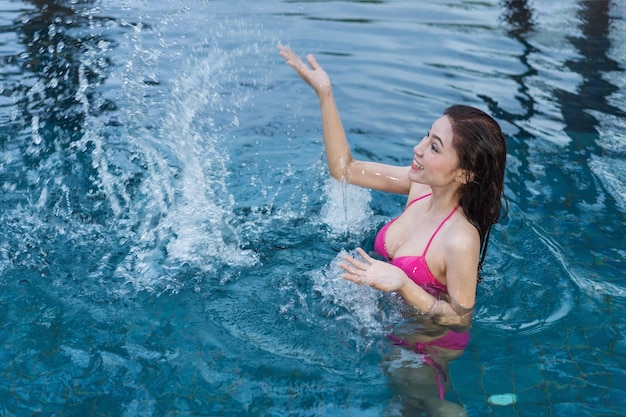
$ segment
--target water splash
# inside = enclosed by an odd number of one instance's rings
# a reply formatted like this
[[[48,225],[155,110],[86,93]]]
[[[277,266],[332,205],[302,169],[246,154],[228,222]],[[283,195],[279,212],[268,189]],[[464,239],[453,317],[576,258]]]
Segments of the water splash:
[[[328,266],[312,274],[313,288],[322,298],[322,307],[324,315],[346,322],[352,329],[353,337],[358,346],[362,347],[368,343],[361,335],[366,334],[371,336],[384,334],[385,325],[379,316],[380,312],[380,302],[384,293],[366,286],[362,286],[346,280],[341,277],[343,271],[338,265],[346,255],[360,257],[355,251],[348,252],[343,249]]]
[[[268,66],[264,66],[268,50],[275,54],[275,39],[266,39],[263,29],[247,22],[221,22],[207,30],[205,39],[194,44],[164,43],[164,39],[177,39],[166,31],[180,25],[192,11],[188,9],[165,15],[161,21],[144,22],[142,15],[115,22],[101,21],[89,15],[101,13],[91,9],[80,15],[91,22],[83,34],[88,40],[69,42],[66,35],[49,55],[63,51],[69,65],[51,65],[13,92],[12,120],[23,125],[24,133],[15,139],[16,146],[2,153],[3,168],[25,174],[2,185],[13,200],[0,216],[6,227],[0,255],[0,271],[19,258],[18,265],[46,274],[51,264],[86,282],[80,291],[96,294],[104,287],[106,293],[123,295],[133,291],[177,292],[190,282],[218,279],[222,282],[238,275],[237,270],[258,263],[257,255],[246,248],[234,209],[235,199],[227,184],[232,172],[229,164],[241,112],[268,79]],[[100,35],[104,25],[121,32],[128,43],[114,44]],[[173,81],[159,79],[159,69],[165,64],[175,67]],[[67,34],[68,28],[51,23],[50,40]],[[110,56],[124,56],[122,49],[128,54],[118,67]],[[81,261],[67,262],[59,247]],[[33,257],[32,248],[40,248],[46,256]],[[39,44],[37,37],[28,46]],[[244,60],[252,65],[242,67]]]
[[[146,281],[162,280],[163,276],[175,274],[180,269],[196,268],[203,273],[214,273],[224,266],[244,267],[253,265],[259,260],[251,250],[244,250],[234,211],[235,198],[229,189],[228,179],[232,174],[229,169],[229,146],[233,144],[232,130],[238,126],[238,114],[253,94],[253,90],[242,85],[240,68],[235,64],[243,55],[259,55],[258,45],[252,44],[227,51],[217,44],[209,42],[194,50],[181,66],[182,70],[172,86],[169,101],[156,129],[138,129],[131,137],[132,143],[140,149],[147,168],[142,182],[140,203],[134,208],[136,224],[132,227],[139,231],[131,253],[117,273],[140,287],[146,287]],[[135,114],[132,123],[145,122]],[[222,270],[220,280],[226,280]]]
[[[371,228],[371,220],[373,216],[373,212],[370,207],[371,195],[366,189],[348,184],[345,180],[341,181],[329,179],[325,186],[324,193],[326,197],[320,216],[321,222],[329,227],[331,237],[341,236],[348,234],[355,236],[362,235]]]

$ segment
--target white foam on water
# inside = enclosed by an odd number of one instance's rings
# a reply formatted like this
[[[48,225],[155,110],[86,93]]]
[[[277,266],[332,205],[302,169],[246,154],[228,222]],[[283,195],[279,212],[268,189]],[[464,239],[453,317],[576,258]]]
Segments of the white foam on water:
[[[371,198],[370,192],[366,189],[349,184],[344,181],[338,181],[331,178],[326,182],[324,193],[326,197],[324,203],[320,216],[321,222],[329,227],[331,236],[340,236],[348,234],[355,235],[362,235],[371,228],[373,212],[369,205]]]
[[[242,69],[237,62],[243,56],[258,56],[263,48],[255,42],[243,43],[234,49],[225,50],[215,41],[207,41],[190,51],[185,59],[175,56],[166,56],[170,60],[180,60],[176,79],[171,84],[165,103],[156,103],[165,109],[156,121],[148,118],[142,109],[154,114],[149,97],[145,103],[137,98],[146,96],[144,79],[155,79],[154,66],[158,64],[161,52],[151,53],[143,37],[143,26],[135,24],[132,39],[136,43],[134,60],[126,66],[123,83],[129,94],[128,101],[134,109],[130,111],[125,122],[129,129],[128,136],[146,167],[140,189],[142,201],[131,206],[129,216],[134,221],[131,252],[115,273],[135,288],[148,289],[165,284],[169,290],[178,286],[172,278],[178,269],[190,267],[206,273],[215,273],[224,265],[238,267],[252,266],[259,261],[252,251],[242,249],[242,242],[233,210],[235,199],[226,181],[231,174],[228,167],[232,128],[239,126],[238,116],[253,94],[250,88],[241,85],[240,78],[249,76],[249,69]],[[252,36],[253,28],[234,25],[227,28],[231,37],[244,30],[243,36]],[[222,30],[226,27],[211,28],[216,31]]]
[[[363,329],[369,334],[378,335],[383,333],[384,326],[378,317],[380,308],[379,303],[383,295],[381,291],[365,286],[358,285],[341,277],[343,271],[338,265],[346,255],[360,257],[355,251],[341,251],[329,266],[313,273],[312,277],[314,281],[313,289],[320,295],[326,304],[326,309],[332,314],[340,314],[338,320],[344,320],[350,324],[356,332],[361,333]]]
[[[204,38],[183,36],[190,14],[213,9],[209,4],[193,10],[172,5],[158,5],[171,11],[159,11],[159,18],[149,18],[150,10],[115,22],[90,18],[103,12],[97,9],[82,10],[79,16],[88,18],[93,35],[75,51],[77,85],[65,87],[71,107],[67,109],[68,123],[77,125],[70,131],[46,115],[49,90],[67,81],[68,68],[51,66],[47,73],[27,78],[13,97],[12,118],[28,127],[24,140],[27,157],[40,160],[37,166],[26,166],[21,148],[2,153],[2,162],[17,165],[34,196],[24,195],[32,204],[16,206],[0,215],[7,223],[13,220],[10,233],[40,240],[33,246],[45,246],[44,236],[65,236],[60,242],[79,242],[73,249],[91,251],[84,264],[70,269],[109,291],[123,294],[129,291],[176,291],[186,283],[179,272],[198,275],[225,280],[224,267],[246,267],[258,263],[257,255],[243,248],[239,220],[234,213],[235,197],[228,187],[230,152],[237,150],[233,131],[241,125],[240,117],[253,96],[268,80],[269,67],[266,63],[269,50],[275,57],[277,42],[263,28],[248,21],[223,19],[205,28]],[[5,269],[12,252],[23,255],[23,263],[37,269],[37,259],[28,256],[28,238],[4,244],[0,251],[0,271]],[[127,41],[113,44],[101,35],[103,29],[118,31],[119,38]],[[4,191],[22,189],[19,180],[3,182]],[[61,41],[49,53],[65,53],[72,46]],[[63,28],[53,23],[49,27],[49,38],[58,35]],[[35,34],[31,46],[37,46],[39,40]],[[11,193],[11,198],[17,200],[23,196]]]

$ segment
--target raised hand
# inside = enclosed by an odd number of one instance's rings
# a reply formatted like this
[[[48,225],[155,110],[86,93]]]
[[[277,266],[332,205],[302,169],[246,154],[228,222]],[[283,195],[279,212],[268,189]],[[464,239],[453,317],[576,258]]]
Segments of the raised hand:
[[[313,89],[319,97],[320,97],[331,92],[331,82],[329,76],[317,62],[314,56],[310,53],[307,57],[308,65],[295,53],[289,48],[283,45],[279,45],[280,55],[285,59],[287,64],[294,68],[301,78],[307,82]]]

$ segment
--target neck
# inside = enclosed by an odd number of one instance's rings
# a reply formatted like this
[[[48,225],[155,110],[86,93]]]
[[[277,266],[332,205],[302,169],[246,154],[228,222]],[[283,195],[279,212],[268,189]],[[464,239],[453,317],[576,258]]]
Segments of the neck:
[[[430,210],[434,212],[442,212],[440,213],[448,212],[455,208],[459,203],[460,195],[458,187],[456,188],[447,187],[443,188],[439,188],[431,187],[432,196],[429,202]]]

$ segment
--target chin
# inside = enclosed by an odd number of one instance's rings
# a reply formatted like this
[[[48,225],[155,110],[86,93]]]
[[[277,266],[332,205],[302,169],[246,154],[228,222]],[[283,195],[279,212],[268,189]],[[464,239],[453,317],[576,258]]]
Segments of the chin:
[[[422,183],[424,182],[420,180],[421,174],[420,176],[420,172],[413,169],[411,169],[408,174],[407,177],[411,182]]]

